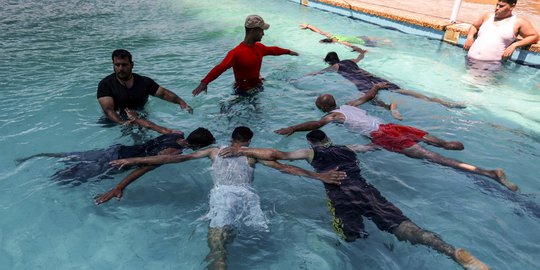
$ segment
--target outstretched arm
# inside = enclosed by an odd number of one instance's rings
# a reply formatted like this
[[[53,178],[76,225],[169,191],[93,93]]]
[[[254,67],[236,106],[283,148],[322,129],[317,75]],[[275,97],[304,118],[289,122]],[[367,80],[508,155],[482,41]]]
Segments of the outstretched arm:
[[[162,134],[167,134],[175,132],[178,133],[183,133],[180,131],[175,131],[165,127],[156,124],[146,119],[142,118],[140,118],[137,112],[126,108],[125,111],[127,115],[129,120],[125,123],[128,124],[137,125],[143,127],[154,130],[155,131]]]
[[[159,166],[143,166],[134,170],[127,176],[116,186],[110,190],[106,193],[99,195],[95,197],[95,202],[97,205],[102,204],[106,202],[115,197],[120,200],[123,195],[123,190],[131,183],[139,178],[146,173],[158,167]]]
[[[101,204],[106,202],[115,197],[120,200],[123,195],[123,190],[130,184],[142,176],[146,173],[158,167],[160,165],[144,165],[134,170],[120,182],[117,186],[110,190],[106,193],[98,196],[95,199],[96,204]],[[152,161],[156,161],[155,164],[162,164],[174,162],[180,162],[191,159],[201,158],[210,155],[211,151],[208,151],[213,148],[209,148],[195,152],[189,155],[172,155],[172,152],[168,152],[170,155],[165,155],[167,149],[161,152],[159,156],[148,157],[149,162],[147,163],[152,163]],[[132,159],[127,159],[112,161],[111,165],[122,167],[128,165],[139,164],[131,161],[135,161],[139,158],[130,158]],[[141,158],[140,159],[144,159],[146,158]]]
[[[357,52],[360,54],[354,59],[350,59],[354,62],[357,63],[363,59],[367,50],[364,50],[356,46],[351,45],[352,50]]]
[[[358,106],[367,102],[375,98],[379,90],[383,89],[388,87],[387,83],[384,82],[380,83],[374,84],[370,90],[358,99],[348,102],[347,105],[354,106]]]
[[[231,50],[222,61],[222,62],[217,65],[202,79],[200,83],[192,92],[193,96],[197,96],[199,94],[204,91],[206,94],[208,84],[220,76],[225,71],[233,66],[235,61],[235,51]]]
[[[325,36],[329,38],[333,36],[332,35],[328,33],[323,31],[312,25],[306,24],[300,24],[300,28],[303,29],[308,29],[312,31],[320,34]]]
[[[327,72],[334,72],[338,71],[339,67],[339,64],[335,64],[333,65],[332,65],[319,71],[317,71],[305,74],[304,76],[312,76],[320,74]]]
[[[111,165],[121,168],[128,166],[141,164],[150,165],[158,165],[172,163],[178,163],[194,159],[199,159],[205,157],[210,157],[213,152],[217,150],[217,148],[209,148],[207,149],[200,150],[187,155],[159,155],[147,157],[131,158],[115,160],[110,162]]]
[[[125,109],[129,120],[125,121],[119,116],[114,107],[114,101],[112,97],[109,96],[99,97],[98,101],[103,111],[110,120],[116,123],[124,125],[136,125],[154,130],[162,134],[167,134],[173,132],[173,131],[167,128],[158,125],[148,120],[139,117],[136,111],[128,110],[130,109]]]
[[[296,125],[276,130],[274,132],[281,135],[285,135],[288,136],[298,131],[308,131],[318,129],[331,122],[335,120],[336,120],[336,116],[334,113],[330,113],[323,117],[319,120],[315,121],[310,121],[306,122]]]
[[[183,109],[187,110],[190,114],[193,113],[193,109],[181,98],[173,92],[165,88],[160,86],[157,91],[156,90],[155,96],[161,99],[180,105],[181,109]]]
[[[314,179],[316,179],[328,184],[332,184],[339,185],[342,180],[346,178],[346,173],[337,170],[337,168],[333,170],[323,173],[318,173],[301,168],[296,166],[283,164],[276,161],[272,161],[260,160],[263,165],[276,169],[283,173],[291,174],[293,175],[307,177]]]
[[[229,147],[222,149],[219,153],[220,156],[226,157],[242,155],[262,160],[274,161],[277,160],[298,160],[303,159],[309,161],[312,156],[313,150],[309,149],[302,149],[290,152],[285,152],[281,151],[271,148],[258,148],[236,147]]]

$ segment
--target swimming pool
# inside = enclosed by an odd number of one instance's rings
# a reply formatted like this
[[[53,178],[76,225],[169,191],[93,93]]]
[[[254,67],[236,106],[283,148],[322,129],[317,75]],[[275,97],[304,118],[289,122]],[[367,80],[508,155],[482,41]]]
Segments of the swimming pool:
[[[7,2],[0,12],[1,74],[0,124],[1,176],[0,266],[4,269],[200,269],[205,267],[207,222],[200,219],[208,209],[208,193],[212,185],[208,160],[160,167],[128,188],[122,201],[95,206],[91,198],[113,187],[124,174],[109,180],[86,183],[76,187],[59,186],[47,178],[62,166],[53,159],[34,159],[17,167],[14,159],[41,152],[62,152],[106,147],[115,143],[133,144],[134,139],[119,127],[105,128],[95,122],[102,114],[94,96],[98,81],[111,72],[110,53],[116,48],[126,48],[134,54],[135,72],[149,76],[186,99],[196,112],[192,116],[167,103],[152,98],[147,107],[150,119],[169,127],[189,131],[201,126],[210,128],[221,144],[226,144],[233,127],[246,124],[256,132],[252,145],[290,150],[307,147],[302,133],[286,138],[271,133],[274,129],[323,116],[313,106],[314,97],[323,92],[333,92],[340,104],[359,95],[353,85],[334,73],[303,79],[301,75],[324,67],[322,60],[327,51],[336,51],[344,58],[356,56],[341,46],[319,44],[320,35],[298,29],[298,24],[307,22],[333,33],[379,36],[393,40],[392,46],[370,49],[361,66],[404,87],[466,104],[466,109],[456,110],[386,92],[382,93],[382,99],[398,101],[405,124],[423,128],[438,136],[464,142],[466,150],[458,152],[434,150],[445,155],[487,168],[504,167],[509,178],[520,186],[523,194],[514,196],[483,178],[384,151],[360,155],[364,176],[418,225],[438,233],[449,243],[466,248],[495,269],[537,269],[540,264],[538,197],[539,188],[534,171],[539,161],[540,139],[540,121],[538,69],[508,63],[504,71],[492,78],[477,78],[465,70],[463,54],[460,48],[425,38],[400,33],[332,14],[310,9],[288,1],[159,1],[135,0],[112,3],[105,1],[65,1],[50,0],[37,3]],[[391,235],[377,230],[373,223],[365,222],[371,237],[351,244],[341,242],[332,230],[322,185],[314,181],[286,175],[260,166],[256,169],[255,184],[269,222],[269,232],[241,232],[230,247],[229,269],[458,269],[453,261],[426,248],[399,242]],[[191,91],[198,82],[228,51],[243,39],[243,19],[250,13],[260,14],[271,25],[262,42],[289,48],[301,53],[300,57],[285,56],[265,58],[262,73],[266,77],[265,90],[250,102],[242,102],[221,113],[221,102],[231,98],[232,72],[228,72],[210,85],[208,94],[192,98]],[[328,126],[323,129],[338,143],[368,143],[365,139],[336,126]],[[365,110],[388,121],[392,120],[386,111],[367,104]],[[148,132],[139,136],[149,138],[156,134]],[[307,163],[293,163],[308,169]]]

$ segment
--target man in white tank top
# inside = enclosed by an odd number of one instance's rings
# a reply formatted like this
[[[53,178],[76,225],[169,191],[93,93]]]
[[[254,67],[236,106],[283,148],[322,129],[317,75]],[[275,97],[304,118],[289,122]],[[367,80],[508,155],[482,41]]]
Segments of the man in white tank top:
[[[346,177],[346,173],[334,170],[322,173],[318,173],[290,165],[282,164],[277,162],[244,157],[223,158],[218,155],[223,148],[213,147],[197,151],[187,155],[161,155],[143,158],[134,158],[117,160],[110,163],[120,167],[139,164],[152,165],[159,165],[169,163],[175,163],[208,157],[212,160],[212,173],[214,184],[209,197],[209,212],[205,217],[210,220],[208,235],[208,243],[210,250],[206,260],[209,264],[207,269],[226,269],[227,246],[234,238],[234,229],[243,226],[251,227],[257,229],[266,229],[266,220],[260,206],[259,198],[252,188],[253,176],[253,169],[257,162],[285,173],[313,178],[329,184],[339,184]],[[231,147],[247,147],[251,142],[254,133],[247,127],[236,127],[232,134]]]
[[[538,40],[539,35],[530,22],[527,19],[511,14],[516,4],[517,0],[501,0],[497,2],[494,13],[486,13],[471,25],[464,46],[464,50],[469,50],[468,57],[472,59],[484,61],[498,61],[510,57],[516,48],[536,43]],[[519,34],[523,39],[514,42]],[[477,37],[475,41],[475,34]]]
[[[488,170],[446,157],[422,147],[419,143],[423,142],[430,145],[450,150],[464,150],[463,144],[458,141],[447,141],[436,137],[425,131],[412,127],[390,123],[385,125],[382,120],[376,117],[370,116],[363,110],[356,107],[370,100],[377,95],[378,91],[386,87],[385,83],[374,84],[371,90],[359,98],[349,102],[345,105],[338,107],[333,96],[329,94],[325,94],[318,97],[315,103],[318,108],[327,114],[319,120],[306,122],[277,130],[275,132],[282,135],[290,135],[298,131],[307,131],[319,129],[325,125],[332,122],[343,124],[349,131],[363,135],[369,138],[373,144],[390,151],[402,154],[412,158],[423,159],[467,172],[473,173],[489,177],[513,191],[518,191],[518,186],[508,181],[503,169]]]

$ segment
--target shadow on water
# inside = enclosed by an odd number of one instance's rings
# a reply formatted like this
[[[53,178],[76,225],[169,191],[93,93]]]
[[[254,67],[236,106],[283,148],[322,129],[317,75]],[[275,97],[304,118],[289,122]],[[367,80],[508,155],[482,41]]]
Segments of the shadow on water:
[[[538,199],[538,196],[531,194],[525,194],[508,190],[503,187],[499,184],[492,181],[493,180],[488,180],[481,176],[469,174],[467,175],[473,179],[474,184],[482,188],[481,191],[483,193],[491,196],[496,195],[496,196],[512,202],[519,205],[520,209],[514,209],[514,213],[519,216],[522,216],[522,212],[517,210],[524,210],[524,213],[527,213],[531,216],[536,218],[540,221],[540,207],[534,199]]]
[[[249,95],[238,95],[234,94],[229,98],[220,102],[220,113],[219,117],[225,117],[229,127],[234,127],[238,125],[253,126],[257,126],[264,122],[263,111],[263,107],[260,101],[260,97],[262,90],[261,90]]]

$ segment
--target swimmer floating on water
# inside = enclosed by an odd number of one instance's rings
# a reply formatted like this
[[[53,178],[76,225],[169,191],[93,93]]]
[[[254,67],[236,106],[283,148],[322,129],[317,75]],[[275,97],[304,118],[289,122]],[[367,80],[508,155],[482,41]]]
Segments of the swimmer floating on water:
[[[335,169],[322,173],[317,173],[289,165],[282,164],[274,161],[257,160],[252,158],[241,157],[229,158],[222,158],[218,154],[222,148],[213,147],[197,151],[188,155],[164,156],[158,156],[142,158],[123,159],[111,162],[116,166],[137,165],[135,164],[156,165],[180,162],[208,157],[212,160],[212,174],[214,181],[214,186],[210,192],[210,209],[207,216],[210,220],[208,236],[208,243],[210,251],[206,259],[209,263],[208,269],[226,269],[227,245],[234,237],[234,230],[237,225],[245,225],[263,229],[267,228],[265,217],[260,207],[259,198],[252,188],[254,166],[257,162],[285,173],[314,178],[330,184],[339,184],[341,180],[345,178],[346,174]],[[239,148],[249,146],[253,133],[248,127],[237,127],[233,132],[230,146]],[[96,203],[103,203],[115,197],[121,198],[122,193],[113,190],[96,199]],[[244,224],[235,224],[240,220]]]
[[[308,24],[300,24],[300,29],[308,29],[319,34],[328,37],[319,41],[321,43],[334,43],[336,42],[352,48],[356,45],[372,47],[383,45],[387,45],[391,43],[390,39],[376,37],[362,36],[354,36],[334,35],[327,33],[312,25]]]
[[[283,152],[273,149],[231,147],[221,151],[219,155],[228,156],[242,155],[263,160],[306,160],[318,172],[326,172],[337,166],[346,173],[346,178],[338,185],[330,183],[324,184],[329,201],[328,203],[329,209],[334,216],[333,226],[336,231],[344,240],[351,242],[361,237],[366,238],[368,234],[364,229],[362,216],[371,219],[379,229],[393,234],[401,241],[408,241],[414,244],[422,244],[450,257],[464,268],[472,270],[489,270],[488,266],[473,256],[464,249],[457,249],[443,240],[436,234],[419,227],[403,214],[401,210],[385,199],[375,187],[365,181],[361,174],[356,152],[364,152],[374,149],[374,145],[360,146],[342,146],[333,144],[323,131],[315,130],[307,134],[306,138],[311,149],[303,149],[291,152]]]
[[[440,104],[446,107],[453,108],[465,108],[465,106],[461,104],[449,102],[436,98],[429,97],[414,91],[403,89],[399,86],[385,79],[378,77],[359,67],[357,63],[363,59],[365,54],[367,51],[356,47],[353,49],[360,54],[354,59],[340,60],[338,54],[335,52],[329,52],[326,56],[324,60],[329,66],[323,70],[306,74],[306,76],[310,76],[320,74],[326,72],[336,72],[354,84],[360,92],[367,92],[374,83],[386,83],[386,89],[390,90],[393,92]],[[388,105],[376,98],[372,98],[372,102],[376,105],[391,110],[392,116],[398,120],[402,120],[402,118],[395,103]]]
[[[274,131],[282,135],[290,135],[298,131],[308,131],[318,129],[331,122],[344,124],[346,128],[352,132],[358,133],[371,139],[374,144],[378,145],[387,150],[405,155],[412,158],[423,159],[446,166],[464,171],[486,176],[493,179],[504,186],[513,191],[518,191],[518,186],[508,181],[503,169],[487,170],[453,159],[446,157],[422,147],[417,143],[422,142],[449,150],[464,150],[463,144],[457,141],[446,141],[429,134],[428,132],[411,127],[390,123],[385,125],[381,119],[367,115],[366,111],[356,107],[374,98],[379,90],[386,87],[386,83],[377,83],[365,95],[344,105],[337,107],[334,97],[329,94],[325,94],[318,97],[315,103],[316,107],[327,114],[319,120],[306,122]]]
[[[139,157],[157,155],[177,155],[186,149],[198,149],[212,144],[215,140],[212,134],[207,129],[199,128],[191,132],[185,140],[183,132],[175,131],[162,135],[138,145],[126,145],[116,144],[104,149],[98,149],[80,152],[54,153],[41,153],[26,158],[18,159],[19,163],[35,157],[51,157],[62,158],[61,161],[69,166],[53,174],[52,179],[59,181],[63,184],[72,184],[76,185],[87,181],[96,176],[105,177],[112,174],[120,173],[123,171],[113,167],[108,163],[113,160],[121,158]],[[154,169],[156,166],[143,166],[136,169],[129,175],[133,180]],[[145,121],[141,119],[137,121]]]

